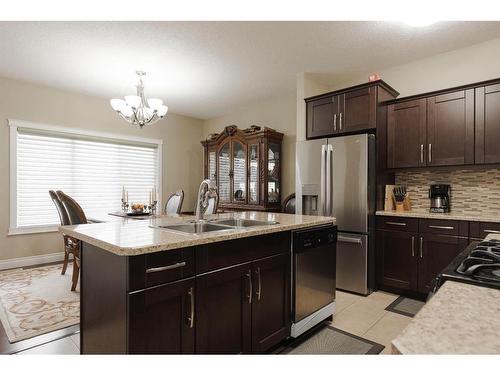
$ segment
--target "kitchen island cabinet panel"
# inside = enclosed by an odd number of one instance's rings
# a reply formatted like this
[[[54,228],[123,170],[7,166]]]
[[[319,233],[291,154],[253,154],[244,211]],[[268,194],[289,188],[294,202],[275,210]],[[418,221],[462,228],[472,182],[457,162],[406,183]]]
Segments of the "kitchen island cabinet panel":
[[[285,253],[253,262],[253,286],[254,292],[252,300],[252,351],[259,353],[264,352],[284,339],[289,336],[290,330],[290,261],[290,255]]]
[[[193,354],[195,349],[194,310],[194,277],[186,280],[175,282],[129,294],[128,298],[129,312],[129,329],[128,352],[132,354]]]
[[[252,269],[251,262],[209,273],[196,278],[196,311],[195,315],[196,327],[196,353],[211,354],[251,353],[251,325]]]

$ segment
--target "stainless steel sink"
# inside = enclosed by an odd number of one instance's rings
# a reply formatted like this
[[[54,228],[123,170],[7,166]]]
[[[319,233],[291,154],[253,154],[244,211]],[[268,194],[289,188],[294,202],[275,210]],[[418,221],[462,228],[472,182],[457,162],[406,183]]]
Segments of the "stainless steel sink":
[[[215,223],[221,225],[225,225],[238,228],[251,227],[255,226],[270,225],[274,225],[279,223],[275,221],[260,221],[248,219],[237,219],[232,218],[228,219],[216,219],[210,222]]]
[[[231,230],[235,228],[231,227],[212,223],[202,222],[190,222],[188,223],[177,224],[169,225],[154,225],[151,227],[156,228],[170,230],[174,231],[178,231],[190,234],[197,234],[218,231]]]

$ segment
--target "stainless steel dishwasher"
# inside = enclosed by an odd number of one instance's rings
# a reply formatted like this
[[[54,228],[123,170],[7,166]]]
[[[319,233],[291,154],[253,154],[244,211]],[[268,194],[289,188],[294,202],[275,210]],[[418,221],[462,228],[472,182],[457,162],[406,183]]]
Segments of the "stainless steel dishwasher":
[[[320,322],[333,315],[335,311],[336,263],[337,226],[327,225],[293,232],[292,247],[292,318],[291,337],[297,337]]]

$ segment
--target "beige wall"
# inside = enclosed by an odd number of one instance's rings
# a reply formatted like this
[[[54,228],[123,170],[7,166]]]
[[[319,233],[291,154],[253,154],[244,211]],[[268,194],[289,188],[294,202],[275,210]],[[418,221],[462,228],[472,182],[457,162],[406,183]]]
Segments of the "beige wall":
[[[400,92],[400,97],[427,92],[500,77],[500,38],[444,53],[402,65],[383,69],[377,71],[383,80]],[[335,83],[329,87],[328,91],[366,82],[371,71],[346,81]]]
[[[61,250],[61,242],[59,234],[53,233],[7,236],[9,225],[9,128],[6,123],[8,118],[79,128],[146,137],[163,139],[163,197],[180,188],[184,189],[186,195],[183,207],[187,210],[194,206],[194,197],[203,174],[202,161],[202,152],[199,142],[203,135],[202,121],[184,116],[169,114],[166,119],[142,130],[129,125],[118,117],[111,109],[108,100],[63,91],[8,79],[0,78],[0,160],[0,260],[53,253]]]
[[[295,152],[296,130],[296,101],[294,97],[290,96],[271,98],[251,103],[233,110],[225,115],[215,118],[209,119],[204,122],[203,128],[204,138],[211,133],[217,133],[223,130],[225,126],[234,124],[243,129],[253,125],[266,126],[274,129],[280,132],[284,133],[283,146],[282,182],[283,186],[282,191],[282,200],[291,193],[295,191]]]

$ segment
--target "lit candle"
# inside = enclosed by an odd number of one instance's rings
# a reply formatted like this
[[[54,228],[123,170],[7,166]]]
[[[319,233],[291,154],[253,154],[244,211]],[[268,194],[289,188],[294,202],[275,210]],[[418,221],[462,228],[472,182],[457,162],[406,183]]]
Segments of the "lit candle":
[[[123,185],[122,187],[122,195],[121,199],[122,197],[122,201],[125,201],[125,189]]]

